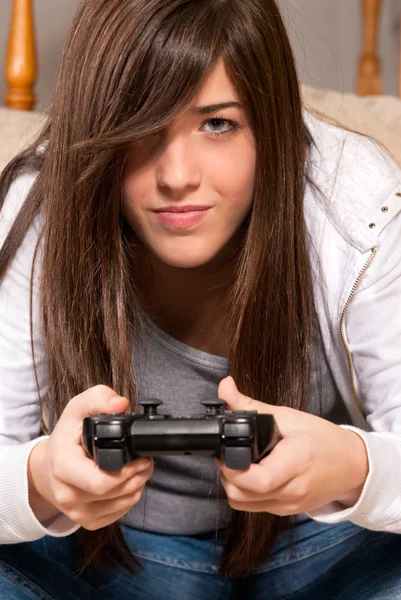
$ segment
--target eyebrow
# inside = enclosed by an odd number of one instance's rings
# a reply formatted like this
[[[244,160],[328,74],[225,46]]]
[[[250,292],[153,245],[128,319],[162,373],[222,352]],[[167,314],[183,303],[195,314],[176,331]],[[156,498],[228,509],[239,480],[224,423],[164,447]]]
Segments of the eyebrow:
[[[232,108],[230,107],[242,108],[242,105],[238,102],[231,101],[231,102],[201,106],[196,107],[191,110],[191,114],[195,116],[200,116],[212,113],[225,108]]]

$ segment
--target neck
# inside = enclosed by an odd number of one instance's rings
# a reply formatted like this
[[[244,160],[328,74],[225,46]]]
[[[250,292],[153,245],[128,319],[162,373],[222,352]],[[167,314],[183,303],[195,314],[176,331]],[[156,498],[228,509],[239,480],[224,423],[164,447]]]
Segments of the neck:
[[[229,283],[231,274],[227,266],[221,265],[219,269],[211,265],[194,268],[179,268],[159,262],[154,259],[142,261],[140,278],[141,286],[141,296],[144,300],[144,307],[149,309],[155,318],[161,318],[167,315],[175,315],[189,324],[203,321],[210,313],[216,309],[224,297]]]
[[[135,239],[135,262],[134,273],[141,304],[144,310],[154,323],[174,337],[194,347],[217,355],[226,356],[228,351],[228,341],[222,317],[225,313],[225,304],[233,277],[235,261],[218,256],[208,263],[195,268],[181,268],[168,265],[160,261]]]

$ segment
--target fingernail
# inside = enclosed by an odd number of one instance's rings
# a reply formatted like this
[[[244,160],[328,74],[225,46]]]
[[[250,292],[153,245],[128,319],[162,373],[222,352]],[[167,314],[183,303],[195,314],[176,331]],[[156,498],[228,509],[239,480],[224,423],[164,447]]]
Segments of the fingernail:
[[[137,463],[136,467],[136,471],[139,472],[143,471],[149,468],[150,464],[151,464],[149,460],[147,458],[146,460],[142,460]]]
[[[110,405],[114,405],[121,404],[122,401],[125,400],[126,400],[126,398],[118,396],[115,396],[109,399],[109,403]]]

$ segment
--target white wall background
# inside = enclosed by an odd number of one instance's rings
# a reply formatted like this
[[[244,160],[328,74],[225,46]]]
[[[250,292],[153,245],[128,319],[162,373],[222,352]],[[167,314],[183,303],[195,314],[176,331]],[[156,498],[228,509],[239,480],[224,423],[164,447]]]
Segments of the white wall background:
[[[356,91],[355,85],[358,60],[361,48],[361,29],[360,14],[361,0],[278,0],[288,27],[295,54],[301,82],[320,88],[330,88],[346,92]],[[63,45],[79,0],[34,0],[34,5],[39,71],[35,90],[38,98],[36,110],[43,111],[50,105]],[[384,78],[384,94],[397,95],[399,54],[399,21],[401,17],[401,4],[399,0],[383,0],[379,47]],[[4,65],[11,12],[11,0],[0,0],[0,64]],[[4,79],[0,79],[0,105],[4,105],[6,87]]]

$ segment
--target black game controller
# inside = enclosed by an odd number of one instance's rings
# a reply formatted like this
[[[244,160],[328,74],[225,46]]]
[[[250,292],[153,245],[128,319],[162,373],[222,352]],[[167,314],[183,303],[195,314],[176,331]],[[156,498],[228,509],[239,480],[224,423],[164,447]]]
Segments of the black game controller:
[[[208,455],[215,456],[231,469],[243,470],[267,456],[282,438],[272,414],[261,414],[256,411],[232,411],[224,410],[225,402],[215,399],[200,402],[206,407],[206,413],[172,419],[171,415],[157,414],[157,407],[163,403],[159,399],[149,398],[139,401],[144,410],[143,414],[133,413],[96,414],[83,420],[82,443],[90,457],[96,461],[100,469],[110,472],[121,470],[125,464],[144,456],[183,455]]]

